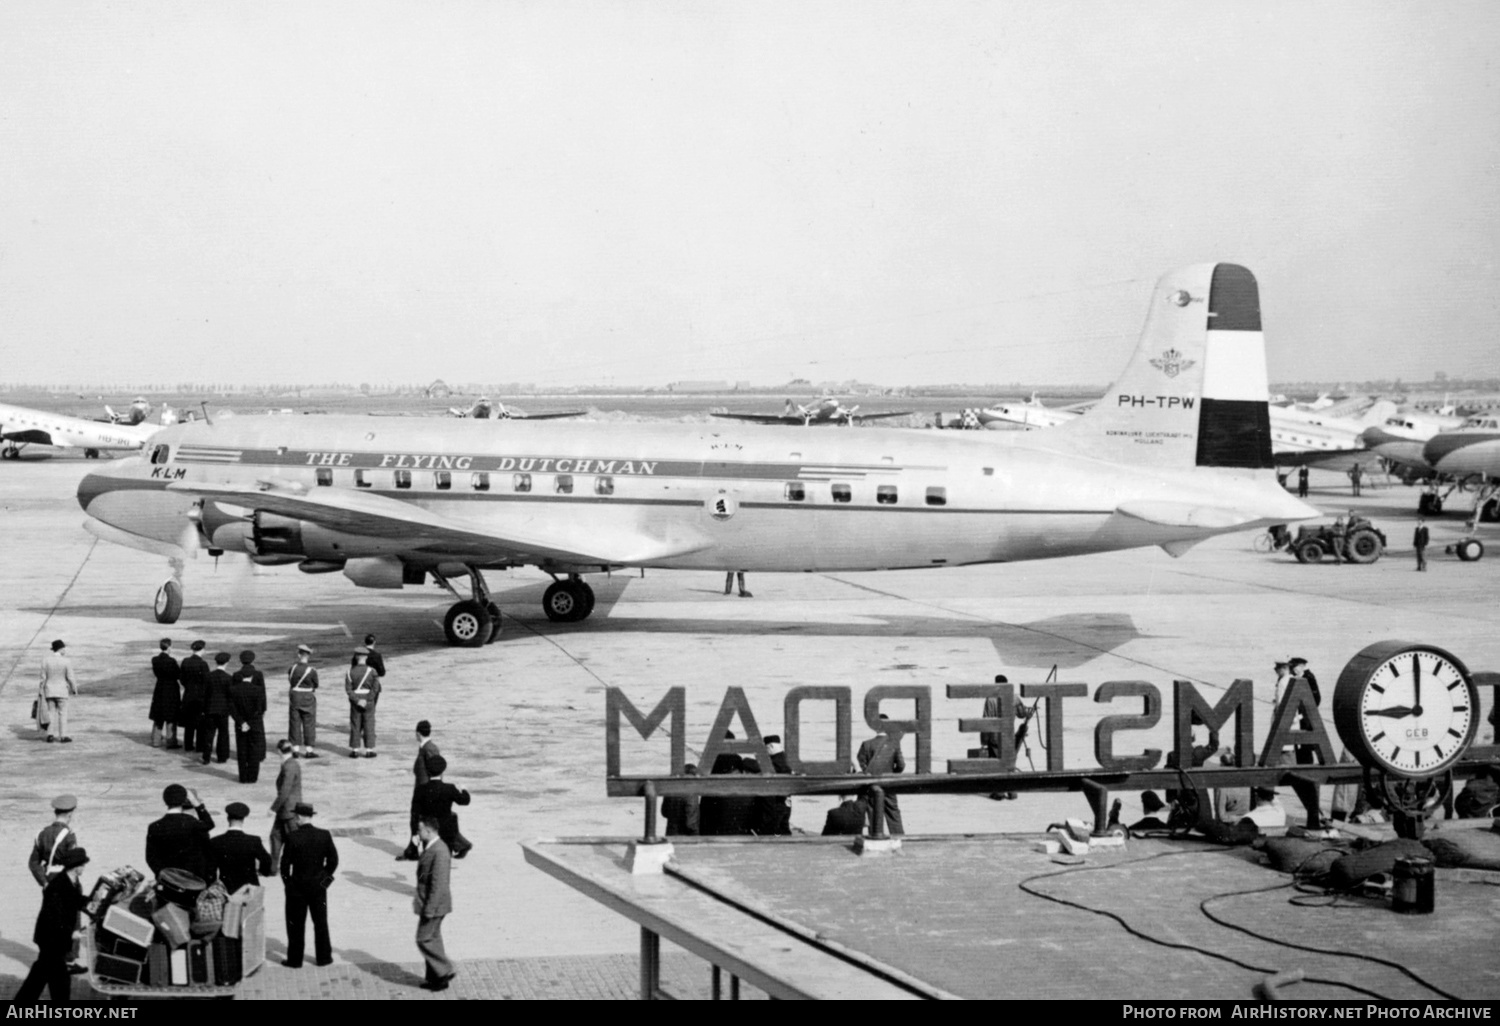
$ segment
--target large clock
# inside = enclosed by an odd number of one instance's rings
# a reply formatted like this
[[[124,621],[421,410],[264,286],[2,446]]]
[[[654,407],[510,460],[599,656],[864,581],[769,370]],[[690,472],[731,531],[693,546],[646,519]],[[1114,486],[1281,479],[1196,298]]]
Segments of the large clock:
[[[1334,722],[1345,747],[1364,765],[1398,777],[1417,778],[1433,776],[1451,767],[1471,744],[1477,731],[1478,690],[1465,666],[1453,654],[1432,645],[1387,641],[1369,645],[1347,664],[1336,683],[1333,699]]]

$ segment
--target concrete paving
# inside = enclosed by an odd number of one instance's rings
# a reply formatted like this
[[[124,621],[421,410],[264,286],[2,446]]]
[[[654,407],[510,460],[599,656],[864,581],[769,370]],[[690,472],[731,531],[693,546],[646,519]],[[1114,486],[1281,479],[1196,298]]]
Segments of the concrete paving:
[[[1328,697],[1341,666],[1368,642],[1392,638],[1443,644],[1476,670],[1500,669],[1494,607],[1500,552],[1471,565],[1441,554],[1463,528],[1459,514],[1434,522],[1431,572],[1415,574],[1409,542],[1417,492],[1400,486],[1370,488],[1354,501],[1343,478],[1315,473],[1312,500],[1332,512],[1355,506],[1387,530],[1394,552],[1374,566],[1301,566],[1286,556],[1256,553],[1249,534],[1208,541],[1178,560],[1153,550],[1020,564],[903,573],[750,575],[755,598],[723,597],[721,574],[651,572],[595,582],[599,608],[585,624],[552,625],[539,609],[547,577],[533,570],[491,575],[506,620],[499,643],[477,651],[447,648],[439,622],[451,599],[437,587],[388,593],[355,589],[345,579],[200,557],[186,571],[186,607],[180,623],[164,629],[151,618],[151,598],[168,571],[162,559],[93,541],[73,496],[84,460],[0,463],[0,702],[8,738],[0,748],[0,837],[13,869],[0,877],[0,998],[11,992],[31,961],[37,891],[22,863],[54,793],[69,791],[81,799],[75,825],[98,870],[144,862],[144,827],[161,813],[161,788],[176,781],[197,788],[221,821],[224,804],[241,799],[254,809],[253,830],[268,831],[276,765],[267,762],[257,785],[238,785],[232,764],[207,766],[149,746],[150,659],[162,635],[233,652],[254,647],[271,686],[270,738],[285,730],[284,673],[298,641],[312,644],[326,676],[337,678],[359,636],[377,633],[390,670],[380,705],[380,759],[347,760],[345,702],[336,689],[320,700],[320,760],[306,764],[305,795],[337,837],[343,863],[330,902],[338,965],[412,966],[411,865],[392,861],[405,839],[414,722],[432,719],[454,781],[474,793],[462,825],[478,848],[454,873],[456,912],[445,926],[450,953],[466,967],[528,959],[634,956],[637,929],[524,864],[516,841],[539,836],[636,834],[641,826],[639,802],[604,798],[603,692],[618,685],[644,708],[675,683],[688,687],[690,751],[702,745],[726,685],[743,685],[765,732],[781,729],[781,696],[795,684],[932,685],[936,760],[962,756],[974,738],[958,734],[956,720],[979,710],[942,697],[946,683],[983,683],[1002,671],[1014,681],[1040,681],[1055,663],[1064,681],[1193,679],[1207,694],[1239,677],[1253,678],[1260,709],[1270,710],[1273,660],[1297,654],[1310,659]],[[1078,795],[1031,795],[1016,801],[912,796],[902,800],[909,832],[1031,831],[1087,809]],[[46,745],[27,719],[41,656],[56,637],[66,639],[83,690],[70,709],[72,745]],[[1091,764],[1093,724],[1105,707],[1073,699],[1064,740],[1068,766]],[[831,800],[798,798],[793,826],[817,833]],[[273,955],[282,948],[279,884],[272,884],[268,930]],[[658,765],[664,750],[626,747],[626,772]],[[1166,726],[1130,738],[1165,748]],[[406,969],[362,973],[398,987]],[[820,723],[810,720],[808,754],[819,756]]]

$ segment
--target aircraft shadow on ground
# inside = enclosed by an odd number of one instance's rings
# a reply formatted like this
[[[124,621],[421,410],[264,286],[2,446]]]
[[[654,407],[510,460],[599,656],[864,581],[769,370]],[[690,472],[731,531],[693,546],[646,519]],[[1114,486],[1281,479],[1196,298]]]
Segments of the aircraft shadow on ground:
[[[1143,637],[1129,613],[1070,613],[1022,623],[1001,623],[965,617],[862,613],[858,622],[822,622],[806,619],[719,619],[672,617],[610,617],[630,580],[622,576],[594,585],[597,602],[593,616],[580,623],[554,623],[540,610],[544,582],[493,592],[506,622],[499,643],[522,632],[551,638],[575,634],[757,636],[851,638],[985,638],[991,642],[1002,666],[1072,669]],[[203,634],[211,652],[222,649],[234,655],[229,668],[238,669],[238,650],[248,646],[258,650],[257,666],[266,674],[268,689],[279,686],[295,642],[306,641],[319,651],[318,668],[337,677],[340,659],[369,632],[377,635],[387,658],[443,644],[426,608],[382,606],[362,609],[350,602],[282,610],[220,606],[191,609],[184,615],[194,631],[176,630],[175,656],[185,656],[190,635]],[[140,693],[149,701],[152,684],[149,662],[160,636],[174,633],[174,626],[154,624],[138,605],[67,609],[67,615],[105,619],[145,618],[149,626],[134,652],[126,655],[138,668],[93,681],[90,690],[101,695]],[[254,629],[261,641],[234,641],[237,622],[247,619],[269,624],[285,618],[285,640],[265,642],[266,626]],[[308,622],[344,622],[356,636],[352,639],[339,630],[308,630]],[[48,609],[22,610],[45,616]]]

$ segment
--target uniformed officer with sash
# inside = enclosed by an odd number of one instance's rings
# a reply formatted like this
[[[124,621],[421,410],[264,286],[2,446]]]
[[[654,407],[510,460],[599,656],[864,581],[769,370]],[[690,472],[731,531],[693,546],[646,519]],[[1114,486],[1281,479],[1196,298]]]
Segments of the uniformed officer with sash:
[[[289,686],[289,736],[294,756],[301,758],[318,758],[314,748],[316,733],[316,692],[319,685],[318,673],[311,665],[312,649],[304,643],[297,646],[297,662],[288,670]]]
[[[39,886],[45,887],[54,875],[62,871],[63,867],[61,856],[69,850],[78,846],[77,837],[70,826],[77,803],[77,798],[69,793],[53,798],[54,822],[41,830],[35,839],[28,867]]]
[[[381,689],[380,679],[374,668],[368,665],[369,650],[362,645],[354,651],[354,662],[346,674],[345,690],[350,702],[350,758],[376,758],[376,705]]]

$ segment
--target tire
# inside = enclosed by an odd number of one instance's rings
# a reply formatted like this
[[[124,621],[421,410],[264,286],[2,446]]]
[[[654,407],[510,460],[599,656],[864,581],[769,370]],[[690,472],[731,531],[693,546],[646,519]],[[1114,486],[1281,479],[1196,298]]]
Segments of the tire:
[[[1357,530],[1348,540],[1346,547],[1346,556],[1351,563],[1366,564],[1372,563],[1379,559],[1383,551],[1383,547],[1379,537],[1373,530]]]
[[[578,619],[583,620],[588,618],[594,610],[596,602],[596,596],[591,586],[579,580],[576,584],[583,601],[583,610]]]
[[[581,603],[580,596],[571,586],[571,582],[556,581],[546,589],[542,602],[544,611],[549,620],[556,622],[573,622],[580,618]]]
[[[1500,499],[1490,498],[1481,508],[1479,518],[1480,522],[1493,523],[1500,522]]]
[[[1477,539],[1464,539],[1455,546],[1456,554],[1461,561],[1474,562],[1482,558],[1484,551],[1483,543]]]
[[[89,448],[85,450],[84,455],[86,459],[99,459],[100,457],[99,449]]]
[[[492,644],[497,640],[500,635],[502,626],[502,619],[500,610],[497,604],[490,602],[486,607],[491,619],[491,626],[487,643]]]
[[[1297,560],[1302,563],[1318,563],[1323,559],[1324,553],[1323,545],[1316,540],[1308,540],[1303,542],[1296,548],[1295,553]]]
[[[156,621],[163,624],[173,624],[179,619],[183,604],[183,589],[176,580],[169,580],[160,587],[156,595],[154,605],[154,613]]]
[[[484,606],[472,601],[463,601],[452,606],[445,617],[444,628],[446,637],[450,644],[459,647],[480,647],[487,643],[492,629],[489,611]]]

